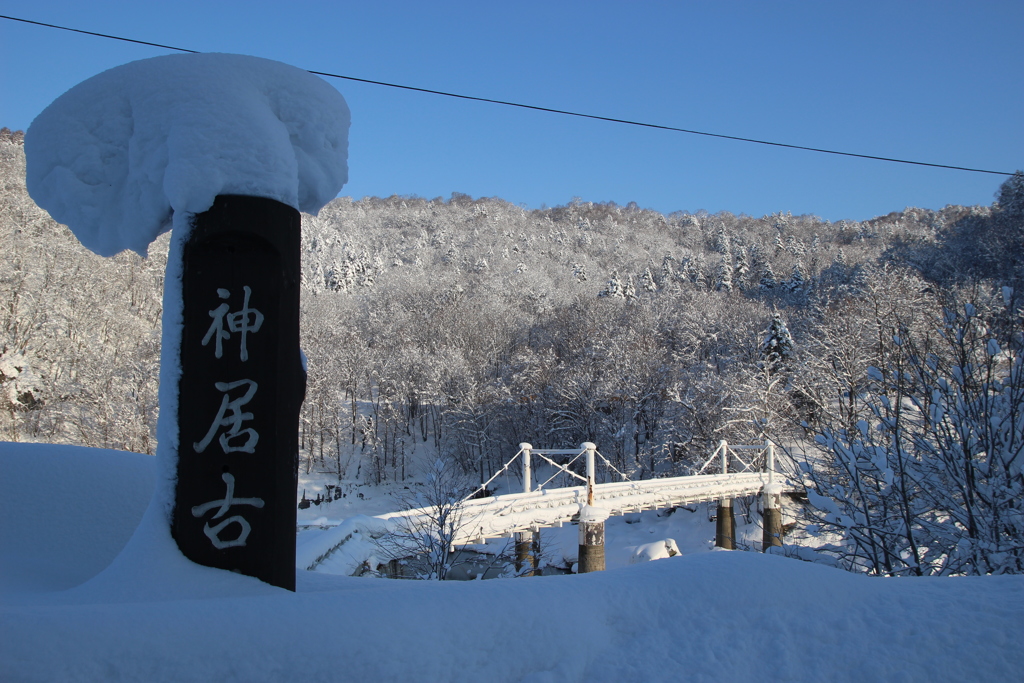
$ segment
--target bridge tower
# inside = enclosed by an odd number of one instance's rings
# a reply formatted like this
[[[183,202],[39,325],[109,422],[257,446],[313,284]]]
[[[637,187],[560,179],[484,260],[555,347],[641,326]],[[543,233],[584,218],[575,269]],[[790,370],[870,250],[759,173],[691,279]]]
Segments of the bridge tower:
[[[766,449],[767,469],[769,480],[762,493],[763,499],[763,525],[762,548],[763,552],[768,552],[771,547],[776,546],[782,547],[782,529],[781,496],[784,487],[774,481],[775,460],[774,455],[774,445],[768,442]]]
[[[540,560],[540,532],[538,528],[533,530],[516,532],[515,555],[515,568],[518,576],[534,576],[537,572]],[[532,479],[531,452],[533,448],[530,443],[520,443],[520,450],[523,458],[522,465],[523,493],[530,493],[532,489]],[[530,569],[524,570],[528,565]]]
[[[596,469],[595,456],[597,447],[594,443],[586,442],[580,446],[586,451],[587,485],[587,503],[582,507],[579,518],[578,574],[605,570],[605,521],[609,515],[609,511],[593,506]]]

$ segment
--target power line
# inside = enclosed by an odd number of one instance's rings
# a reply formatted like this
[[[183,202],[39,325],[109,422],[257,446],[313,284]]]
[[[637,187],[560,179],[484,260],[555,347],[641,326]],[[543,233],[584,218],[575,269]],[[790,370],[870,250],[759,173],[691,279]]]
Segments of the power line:
[[[198,51],[172,46],[106,34],[41,22],[3,15],[0,15],[0,18],[45,27],[58,29],[88,35],[116,40],[143,45],[156,47],[194,54],[198,54]]]
[[[722,139],[835,155],[904,164],[964,171],[1009,176],[1013,173],[863,154],[755,139],[630,120],[571,111],[430,89],[361,78],[321,71],[307,70],[312,74],[344,80],[466,100],[500,105],[595,120]],[[199,51],[107,34],[8,16],[0,15],[3,19],[115,40],[198,55]]]

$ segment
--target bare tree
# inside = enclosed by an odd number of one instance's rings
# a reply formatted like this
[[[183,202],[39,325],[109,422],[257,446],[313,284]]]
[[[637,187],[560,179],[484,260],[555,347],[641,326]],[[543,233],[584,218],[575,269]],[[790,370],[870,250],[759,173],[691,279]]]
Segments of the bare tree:
[[[452,461],[437,459],[423,473],[422,485],[414,485],[402,502],[409,507],[403,514],[392,518],[392,532],[377,541],[384,553],[397,560],[408,558],[409,565],[419,579],[444,580],[456,564],[455,540],[470,520],[466,517],[465,499],[473,489],[458,465]]]

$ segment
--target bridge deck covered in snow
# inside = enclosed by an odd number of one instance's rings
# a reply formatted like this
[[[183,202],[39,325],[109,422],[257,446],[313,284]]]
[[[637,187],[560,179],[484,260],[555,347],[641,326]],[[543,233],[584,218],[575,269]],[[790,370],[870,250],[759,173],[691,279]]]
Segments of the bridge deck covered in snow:
[[[524,491],[483,498],[473,497],[442,506],[448,518],[444,535],[452,546],[481,542],[489,538],[507,537],[518,532],[535,532],[545,527],[557,527],[577,520],[585,505],[604,510],[610,515],[674,507],[760,494],[770,489],[775,494],[798,490],[791,481],[775,470],[774,447],[770,444],[743,446],[730,445],[723,441],[694,475],[630,481],[599,453],[594,444],[586,443],[576,450],[535,449],[529,444],[521,444],[519,452],[474,493],[481,491],[519,459]],[[366,517],[351,518],[300,545],[296,566],[315,571],[330,558],[352,554],[342,565],[358,566],[364,559],[351,542],[354,538],[375,539],[392,534],[408,536],[438,533],[441,510],[436,505]],[[531,457],[538,457],[553,467],[557,473],[537,487],[532,484]],[[595,484],[598,458],[623,481]],[[562,474],[584,482],[578,487],[543,488]],[[570,469],[575,461],[586,457],[586,476]],[[719,473],[705,474],[711,468]],[[563,457],[562,463],[551,459]]]
[[[577,517],[583,504],[587,502],[587,486],[577,486],[503,495],[465,501],[462,510],[462,523],[456,533],[454,544],[478,542],[482,539],[507,536],[511,533],[561,525]],[[593,505],[616,515],[643,510],[661,509],[710,501],[759,494],[770,480],[767,472],[734,473],[677,477],[599,484],[594,486]],[[386,520],[401,521],[404,528],[429,526],[429,518],[437,513],[431,508],[417,508],[378,516]]]

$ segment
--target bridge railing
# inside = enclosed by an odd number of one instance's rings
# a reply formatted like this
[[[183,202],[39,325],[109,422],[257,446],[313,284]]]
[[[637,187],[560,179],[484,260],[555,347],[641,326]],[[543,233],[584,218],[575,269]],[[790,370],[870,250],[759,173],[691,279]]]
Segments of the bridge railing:
[[[768,441],[763,444],[749,445],[730,444],[725,440],[721,440],[711,456],[698,468],[691,474],[695,475],[736,473],[749,472],[766,472],[772,475],[776,474],[775,445]]]
[[[590,490],[596,483],[598,472],[597,464],[600,460],[609,471],[615,473],[621,481],[630,481],[628,476],[620,471],[598,451],[596,444],[585,442],[575,449],[538,449],[527,443],[519,443],[519,451],[489,479],[478,487],[465,498],[466,501],[476,498],[493,482],[508,471],[514,462],[518,460],[521,464],[521,474],[523,486],[523,493],[548,490],[547,486],[557,479],[561,478],[562,485],[553,488],[565,488],[564,483],[566,479],[570,481],[575,480]],[[534,485],[533,481],[535,457],[553,467],[555,472],[544,481]],[[574,471],[572,466],[582,458],[585,462],[584,475]],[[555,457],[570,458],[563,462],[555,461]],[[591,494],[587,499],[593,499]]]

